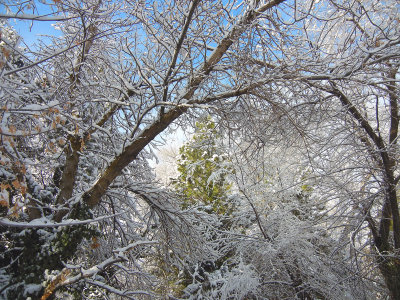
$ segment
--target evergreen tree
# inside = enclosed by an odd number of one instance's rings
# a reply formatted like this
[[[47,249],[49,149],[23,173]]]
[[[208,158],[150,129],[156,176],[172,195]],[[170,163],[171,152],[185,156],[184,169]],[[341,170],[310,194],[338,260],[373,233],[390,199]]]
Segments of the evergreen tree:
[[[209,116],[195,123],[195,132],[191,140],[180,148],[178,163],[178,167],[179,175],[174,182],[175,189],[182,197],[182,208],[185,209],[196,207],[217,218],[219,222],[210,236],[211,242],[215,244],[215,249],[219,255],[218,259],[211,259],[199,262],[184,272],[184,277],[179,284],[189,298],[212,289],[211,278],[216,277],[212,274],[228,271],[227,265],[229,258],[233,255],[233,251],[227,247],[221,232],[230,230],[232,225],[232,216],[235,210],[235,204],[233,200],[232,185],[228,177],[234,171],[227,156],[219,146],[221,139],[215,124]]]
[[[193,206],[203,205],[205,209],[208,213],[215,213],[220,216],[232,214],[233,204],[229,202],[229,195],[232,185],[228,180],[227,176],[232,170],[227,157],[217,145],[217,141],[220,137],[218,134],[215,123],[208,116],[205,120],[196,122],[196,131],[191,141],[180,148],[180,156],[178,160],[178,170],[180,174],[174,182],[176,190],[183,195],[183,208],[187,208]]]

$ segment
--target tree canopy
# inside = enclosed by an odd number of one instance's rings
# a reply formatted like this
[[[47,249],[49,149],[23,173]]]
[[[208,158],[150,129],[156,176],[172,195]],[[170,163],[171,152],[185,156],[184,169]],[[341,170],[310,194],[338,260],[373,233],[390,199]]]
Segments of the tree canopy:
[[[72,297],[91,299],[155,299],[164,297],[194,299],[400,299],[400,292],[399,128],[400,7],[398,1],[321,0],[317,1],[276,0],[166,0],[98,0],[16,1],[0,0],[0,152],[0,296],[6,299],[52,299]],[[159,146],[168,142],[168,134],[177,130],[198,130],[190,143],[182,147],[177,163],[180,174],[175,184],[167,185],[159,183],[150,161],[157,158]],[[60,34],[39,39],[35,45],[26,45],[12,25],[15,19],[28,21],[33,26],[41,22],[52,22]],[[178,282],[165,282],[161,271],[170,269],[174,274],[190,269],[191,283],[177,289]],[[206,262],[220,261],[218,268],[207,266]]]

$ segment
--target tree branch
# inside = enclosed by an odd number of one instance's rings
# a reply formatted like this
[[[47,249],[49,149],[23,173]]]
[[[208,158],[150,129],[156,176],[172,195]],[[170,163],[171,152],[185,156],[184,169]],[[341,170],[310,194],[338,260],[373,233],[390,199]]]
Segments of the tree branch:
[[[23,20],[42,21],[66,21],[74,18],[76,17],[68,17],[70,18],[64,17],[60,17],[48,15],[42,15],[24,14],[0,14],[0,19],[18,19]]]
[[[382,138],[376,134],[369,123],[361,114],[344,93],[341,92],[337,87],[335,83],[331,82],[333,89],[329,92],[338,97],[341,103],[347,110],[353,118],[357,120],[360,125],[371,139],[379,151],[380,156],[382,160],[386,188],[385,199],[382,209],[382,211],[379,234],[379,238],[375,241],[378,248],[381,248],[380,251],[387,251],[390,228],[391,223],[390,218],[393,222],[394,244],[396,249],[400,249],[400,219],[395,186],[395,180],[393,170],[395,163],[394,159],[389,155],[388,150]],[[395,133],[397,138],[398,118],[397,119],[397,126],[394,119]],[[395,138],[390,131],[390,139]]]
[[[170,109],[166,114],[158,116],[158,119],[141,132],[133,142],[123,150],[121,154],[116,157],[106,169],[94,185],[83,196],[83,200],[87,203],[89,207],[93,207],[97,205],[114,179],[118,176],[127,165],[134,160],[137,156],[155,137],[163,131],[174,121],[189,109],[186,107],[177,107]],[[197,89],[218,63],[229,48],[247,28],[247,25],[251,24],[257,17],[267,10],[285,1],[286,0],[275,0],[263,5],[257,10],[248,10],[244,15],[225,37],[221,41],[214,51],[209,57],[190,82],[183,97],[189,103]]]

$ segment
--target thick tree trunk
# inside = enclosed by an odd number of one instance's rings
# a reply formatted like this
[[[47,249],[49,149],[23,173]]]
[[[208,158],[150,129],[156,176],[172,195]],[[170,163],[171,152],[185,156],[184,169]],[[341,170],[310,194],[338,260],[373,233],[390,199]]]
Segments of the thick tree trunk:
[[[92,187],[82,197],[85,203],[90,207],[94,207],[99,203],[101,198],[106,192],[108,188],[115,178],[120,175],[123,169],[131,162],[136,159],[140,152],[159,134],[163,131],[175,120],[187,111],[188,106],[174,107],[164,114],[161,114],[157,120],[146,128],[130,145],[125,148],[121,154],[116,157],[104,171],[100,177]],[[273,0],[262,5],[256,10],[249,9],[227,35],[223,38],[215,49],[201,67],[192,78],[186,89],[186,93],[182,98],[187,101],[183,104],[189,105],[194,104],[203,104],[204,101],[196,101],[192,99],[194,94],[204,80],[211,72],[234,42],[241,36],[246,29],[246,25],[250,24],[264,12],[286,1],[284,0]],[[63,216],[68,212],[65,210],[60,212],[56,215],[55,220],[61,220]]]
[[[400,259],[396,258],[391,258],[385,257],[387,258],[380,258],[380,265],[379,267],[381,272],[383,276],[387,287],[390,293],[391,297],[392,300],[399,300],[400,298]]]
[[[396,216],[398,217],[397,195],[393,188],[389,187],[387,192],[385,204],[382,212],[386,217],[382,217],[381,224],[379,231],[379,234],[374,237],[374,243],[379,252],[378,254],[377,261],[381,273],[384,279],[386,286],[390,293],[391,299],[396,300],[400,300],[400,260],[398,256],[398,252],[396,236],[398,233],[395,226],[392,226],[394,238],[394,245],[390,242],[391,236],[390,223],[395,224]],[[396,201],[395,210],[393,214],[393,201]]]
[[[70,139],[70,144],[66,151],[66,161],[60,184],[60,192],[55,203],[59,205],[65,204],[67,200],[71,198],[75,184],[78,167],[79,159],[79,152],[81,145],[81,139],[78,137],[74,137]],[[63,216],[68,212],[68,208],[64,208],[57,213],[54,218],[58,222],[60,222]]]
[[[373,151],[379,150],[379,156],[376,157],[379,164],[382,169],[382,173],[386,187],[384,202],[381,211],[379,230],[371,218],[367,219],[374,241],[374,246],[379,250],[377,261],[381,272],[392,299],[396,300],[400,300],[400,260],[398,257],[400,246],[400,217],[394,170],[396,166],[396,160],[391,154],[389,150],[391,145],[395,144],[398,136],[399,121],[396,88],[392,85],[388,85],[391,114],[391,124],[389,132],[389,142],[387,145],[378,131],[378,135],[367,120],[347,97],[347,96],[338,89],[333,81],[331,84],[334,88],[331,92],[333,95],[337,96],[347,111],[359,124],[376,147]],[[388,77],[394,79],[397,72],[397,68]],[[393,243],[391,240],[393,235]]]

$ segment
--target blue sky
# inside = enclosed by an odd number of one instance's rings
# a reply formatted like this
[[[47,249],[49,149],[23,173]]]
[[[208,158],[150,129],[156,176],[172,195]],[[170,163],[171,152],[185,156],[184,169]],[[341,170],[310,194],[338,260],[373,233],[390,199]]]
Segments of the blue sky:
[[[38,38],[42,35],[59,35],[60,31],[54,29],[51,25],[56,22],[42,21],[22,21],[20,20],[16,21],[12,20],[8,22],[19,34],[23,39],[23,40],[28,46],[32,46],[33,44],[37,42]]]
[[[37,42],[41,35],[60,35],[60,31],[54,29],[52,25],[56,21],[33,21],[23,20],[9,19],[8,21],[9,25],[13,27],[23,39],[26,44],[31,47]],[[36,3],[36,9],[38,10],[33,13],[36,15],[45,15],[51,13],[50,7],[48,5],[44,5],[40,3]],[[6,13],[4,6],[0,5],[0,13]],[[25,11],[29,14],[32,14],[32,11]]]

